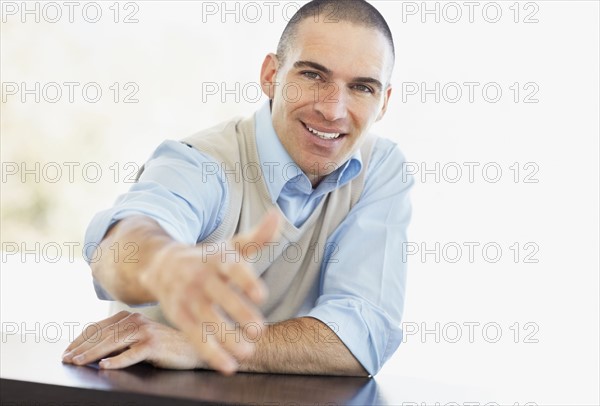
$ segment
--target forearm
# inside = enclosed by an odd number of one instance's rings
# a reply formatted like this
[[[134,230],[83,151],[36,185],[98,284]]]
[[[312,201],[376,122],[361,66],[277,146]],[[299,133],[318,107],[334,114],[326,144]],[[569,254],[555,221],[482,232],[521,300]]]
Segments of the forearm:
[[[327,375],[367,376],[368,374],[331,328],[317,319],[305,317],[285,321],[268,326],[263,332],[256,344],[256,350],[253,355],[240,363],[239,371],[254,372]]]
[[[160,227],[157,222],[147,216],[131,216],[120,221],[110,229],[99,245],[98,251],[95,255],[98,259],[90,264],[94,278],[117,300],[130,304],[136,304],[156,301],[156,297],[149,291],[144,281],[144,274],[150,270],[150,266],[162,249],[176,242]]]

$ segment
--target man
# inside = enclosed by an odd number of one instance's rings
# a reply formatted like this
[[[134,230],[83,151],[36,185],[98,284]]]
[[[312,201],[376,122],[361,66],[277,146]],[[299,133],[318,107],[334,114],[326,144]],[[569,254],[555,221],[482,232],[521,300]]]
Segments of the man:
[[[81,365],[101,359],[100,368],[122,368],[143,360],[165,368],[212,368],[228,375],[237,371],[351,375],[375,374],[400,344],[406,270],[401,255],[410,213],[408,193],[413,181],[402,172],[404,158],[394,143],[367,133],[371,125],[385,114],[391,92],[390,79],[394,63],[394,46],[390,30],[380,13],[365,1],[314,0],[301,8],[284,29],[276,54],[267,55],[261,69],[261,87],[270,100],[251,118],[227,122],[178,142],[165,141],[147,162],[138,182],[111,209],[98,214],[87,229],[86,242],[100,242],[91,265],[98,297],[136,305],[160,303],[150,317],[124,311],[98,323],[97,331],[86,331],[66,349],[63,361]],[[120,262],[97,253],[117,248]],[[135,262],[125,258],[135,249]]]

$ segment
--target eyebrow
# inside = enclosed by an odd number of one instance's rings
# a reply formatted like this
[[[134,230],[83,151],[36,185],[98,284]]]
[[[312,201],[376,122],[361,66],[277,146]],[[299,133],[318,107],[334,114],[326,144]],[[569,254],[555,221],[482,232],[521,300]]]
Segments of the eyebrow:
[[[307,67],[322,71],[324,73],[329,75],[333,72],[332,71],[324,66],[318,63],[310,61],[297,61],[294,63],[294,67],[298,69],[305,68]]]
[[[301,60],[303,61],[296,61],[293,66],[298,69],[305,68],[310,68],[318,70],[326,74],[327,75],[331,75],[333,72],[326,67],[318,63],[311,61]],[[376,87],[381,91],[383,87],[382,83],[378,80],[374,78],[370,77],[357,77],[352,79],[352,82],[358,82],[363,83],[370,84]]]

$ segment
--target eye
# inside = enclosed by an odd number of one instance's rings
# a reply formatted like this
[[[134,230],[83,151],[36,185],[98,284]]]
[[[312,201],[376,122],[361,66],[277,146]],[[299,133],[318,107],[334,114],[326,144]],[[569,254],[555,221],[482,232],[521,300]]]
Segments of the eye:
[[[310,71],[304,71],[300,74],[310,79],[317,80],[321,79],[321,75],[316,72]]]
[[[353,88],[363,93],[374,93],[373,89],[365,85],[354,85]]]

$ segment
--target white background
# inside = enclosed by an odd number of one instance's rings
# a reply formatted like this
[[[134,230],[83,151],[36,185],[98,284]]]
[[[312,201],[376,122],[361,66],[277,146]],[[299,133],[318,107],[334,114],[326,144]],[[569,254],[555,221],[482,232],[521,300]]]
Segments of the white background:
[[[392,82],[394,89],[388,114],[373,130],[396,141],[417,172],[412,197],[414,212],[408,236],[414,247],[433,249],[439,242],[438,261],[434,253],[409,255],[409,274],[405,312],[406,341],[376,378],[388,401],[438,402],[496,402],[504,404],[598,405],[599,280],[598,275],[599,2],[592,1],[477,2],[471,21],[465,3],[380,1],[373,3],[387,19],[395,37],[397,61]],[[148,1],[117,5],[120,13],[116,24],[113,2],[99,2],[103,17],[96,24],[85,21],[82,1],[69,22],[68,9],[61,5],[62,19],[51,24],[56,12],[39,2],[40,22],[33,15],[9,14],[3,1],[2,39],[2,159],[3,163],[97,162],[104,171],[98,183],[87,182],[78,171],[72,183],[63,177],[56,183],[7,175],[3,166],[2,199],[2,249],[51,243],[82,242],[86,224],[94,213],[109,206],[130,185],[123,181],[127,172],[110,171],[111,164],[142,163],[164,138],[177,139],[237,114],[250,114],[262,103],[230,95],[202,93],[208,82],[230,89],[256,83],[264,54],[274,51],[281,31],[299,3],[274,2],[272,15],[263,3],[251,10],[242,3],[227,2],[232,14],[225,14],[222,3]],[[88,268],[79,257],[71,261],[64,247],[62,260],[52,265],[49,251],[36,255],[2,255],[1,292],[2,328],[34,328],[36,323],[90,322],[106,315],[106,305],[95,299]],[[72,104],[65,93],[57,103],[7,93],[7,84],[63,82],[98,83],[104,92],[97,104],[85,101],[78,86]],[[456,103],[452,85],[446,94],[410,94],[413,87],[435,89],[436,84],[459,83],[464,93]],[[45,196],[44,218],[35,217],[35,206],[20,213],[38,196]],[[126,82],[135,82],[137,103],[123,103]],[[492,88],[485,99],[481,88],[489,82],[503,92],[497,102]],[[491,261],[496,250],[481,251],[488,242],[503,249],[496,263]],[[117,104],[109,87],[117,81],[122,88]],[[472,103],[465,82],[478,82]],[[423,7],[440,10],[439,23],[433,14],[422,15]],[[477,243],[471,263],[465,243]],[[472,183],[465,162],[476,162]],[[454,263],[456,245],[462,248],[462,257]],[[472,341],[466,323],[476,323]],[[523,102],[533,88],[535,103]],[[137,23],[122,22],[131,11]],[[433,331],[439,322],[438,333],[421,334],[424,327]],[[503,12],[498,22],[492,23],[497,8]],[[519,83],[518,103],[511,85]],[[503,171],[497,182],[492,182],[498,167]],[[441,168],[422,177],[422,168],[433,169]],[[456,181],[456,166],[462,167],[462,177]],[[515,263],[515,243],[519,244],[520,255]],[[453,344],[458,324],[462,336]],[[463,16],[452,24],[457,8]],[[252,24],[257,8],[263,15]],[[514,162],[521,169],[515,180]],[[493,344],[498,327],[502,336]],[[524,256],[538,249],[528,260]]]

